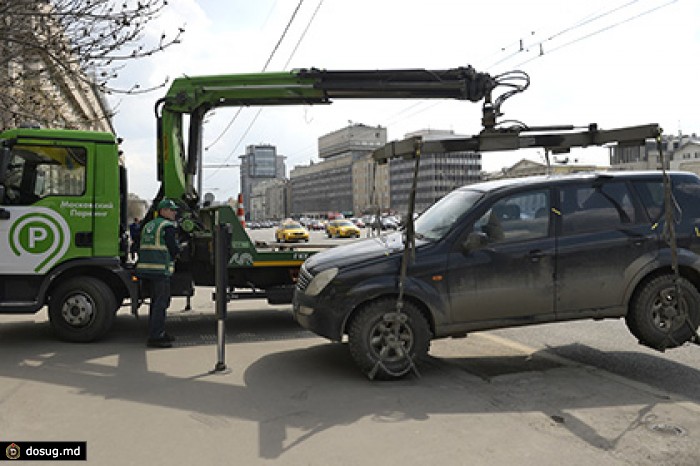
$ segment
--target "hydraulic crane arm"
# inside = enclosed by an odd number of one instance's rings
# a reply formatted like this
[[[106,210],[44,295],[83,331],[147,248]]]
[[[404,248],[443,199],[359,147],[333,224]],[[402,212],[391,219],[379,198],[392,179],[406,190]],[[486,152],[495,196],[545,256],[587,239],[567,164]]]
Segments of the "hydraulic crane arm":
[[[446,70],[426,70],[422,69],[367,71],[330,71],[315,69],[304,69],[287,72],[193,77],[185,77],[174,80],[165,97],[156,104],[158,148],[158,178],[162,183],[162,195],[184,201],[192,207],[198,202],[199,194],[194,190],[193,180],[201,154],[202,124],[206,112],[216,107],[229,106],[266,106],[328,104],[334,99],[454,99],[490,103],[492,90],[498,85],[498,80],[485,73],[478,73],[470,66]],[[188,145],[185,152],[184,116],[189,116]]]
[[[268,106],[330,103],[335,98],[402,99],[429,99],[434,98],[468,100],[475,102],[481,101],[496,83],[488,74],[476,72],[471,66],[445,70],[426,70],[422,69],[359,71],[333,71],[314,69],[303,69],[286,72],[192,77],[179,78],[174,81],[162,102],[164,111],[188,114],[196,112],[203,108],[209,109],[224,106]]]
[[[556,126],[529,128],[483,129],[479,135],[463,138],[424,141],[420,136],[391,142],[373,152],[373,159],[379,163],[385,163],[392,158],[416,159],[422,153],[442,153],[464,151],[484,152],[497,151],[506,151],[530,148],[543,148],[554,153],[565,153],[577,147],[601,146],[614,143],[619,145],[634,146],[644,145],[646,140],[657,138],[661,130],[657,124],[651,124],[607,130],[600,130],[596,124],[590,124],[583,131],[572,126]]]

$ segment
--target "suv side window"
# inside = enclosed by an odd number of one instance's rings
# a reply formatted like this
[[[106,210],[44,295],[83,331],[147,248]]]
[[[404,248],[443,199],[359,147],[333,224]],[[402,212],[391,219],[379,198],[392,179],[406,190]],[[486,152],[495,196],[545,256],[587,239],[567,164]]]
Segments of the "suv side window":
[[[652,222],[656,222],[659,218],[663,210],[664,200],[664,187],[662,181],[634,181],[633,184],[646,211],[649,218]]]
[[[602,184],[566,186],[560,189],[560,199],[562,226],[562,235],[568,235],[621,228],[637,222],[633,200],[625,182],[615,182]]]
[[[674,198],[674,203],[677,203],[680,217],[685,218],[689,217],[696,218],[700,218],[700,185],[695,177],[679,177],[672,178],[672,191]],[[633,185],[652,223],[659,221],[664,210],[664,185],[662,180],[650,180],[646,181],[634,181]]]
[[[494,203],[487,211],[475,224],[475,231],[480,231],[486,234],[489,243],[494,243],[529,240],[548,236],[550,212],[549,191],[545,190],[540,190],[511,195],[503,198]]]

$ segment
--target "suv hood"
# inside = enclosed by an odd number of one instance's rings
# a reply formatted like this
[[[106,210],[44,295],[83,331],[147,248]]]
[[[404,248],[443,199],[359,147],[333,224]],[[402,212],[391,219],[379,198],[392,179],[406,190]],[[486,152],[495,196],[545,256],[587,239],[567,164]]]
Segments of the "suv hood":
[[[306,268],[314,272],[332,267],[342,267],[367,261],[398,252],[403,250],[402,232],[398,232],[374,238],[369,238],[346,245],[331,248],[315,254],[305,261]]]

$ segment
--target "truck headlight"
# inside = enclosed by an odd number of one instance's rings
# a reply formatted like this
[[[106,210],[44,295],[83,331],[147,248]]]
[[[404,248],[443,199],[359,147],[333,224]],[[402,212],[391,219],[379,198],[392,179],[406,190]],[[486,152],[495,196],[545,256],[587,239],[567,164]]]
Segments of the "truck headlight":
[[[311,296],[316,296],[334,279],[338,272],[338,268],[332,268],[323,271],[314,276],[304,293]]]

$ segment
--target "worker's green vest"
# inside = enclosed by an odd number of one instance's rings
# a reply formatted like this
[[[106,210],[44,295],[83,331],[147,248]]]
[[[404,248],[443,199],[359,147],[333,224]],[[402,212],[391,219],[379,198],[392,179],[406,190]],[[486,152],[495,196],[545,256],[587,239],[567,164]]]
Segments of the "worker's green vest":
[[[137,273],[148,275],[160,275],[171,276],[174,271],[174,260],[170,256],[165,240],[165,228],[169,226],[175,226],[175,223],[161,217],[159,217],[147,223],[141,231],[141,235],[138,262],[136,266]]]

